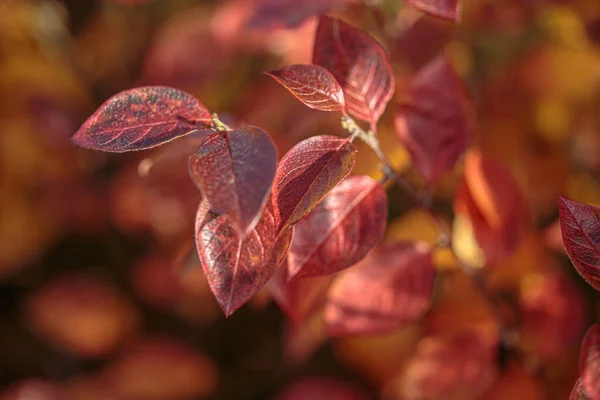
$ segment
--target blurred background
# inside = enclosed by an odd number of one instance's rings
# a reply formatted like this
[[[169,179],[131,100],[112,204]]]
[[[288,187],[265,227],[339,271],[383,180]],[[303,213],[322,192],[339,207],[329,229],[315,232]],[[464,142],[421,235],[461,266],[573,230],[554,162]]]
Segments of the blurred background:
[[[0,387],[1,399],[135,400],[186,399],[411,399],[407,385],[429,371],[462,389],[454,392],[453,399],[566,399],[578,375],[578,346],[588,324],[598,321],[598,298],[574,271],[564,252],[557,223],[556,194],[600,206],[600,2],[596,0],[465,0],[459,25],[426,16],[397,0],[206,0],[0,0]],[[197,260],[193,242],[193,221],[200,194],[187,176],[187,155],[196,149],[193,136],[150,151],[111,155],[74,147],[68,139],[104,100],[122,90],[143,85],[168,85],[191,92],[224,121],[243,121],[262,127],[275,139],[281,154],[301,139],[318,134],[342,135],[338,115],[308,109],[261,71],[295,63],[310,63],[316,18],[321,11],[341,17],[378,38],[390,55],[396,75],[396,100],[401,99],[411,76],[444,50],[467,84],[477,107],[479,130],[474,144],[505,163],[518,182],[526,201],[531,226],[515,253],[506,261],[485,268],[489,288],[519,315],[509,322],[519,331],[525,362],[497,355],[493,376],[480,391],[470,391],[474,382],[453,375],[455,356],[423,350],[423,339],[433,332],[455,332],[466,327],[489,327],[492,315],[454,263],[441,253],[437,265],[441,275],[433,308],[423,322],[377,337],[326,338],[318,313],[299,326],[292,325],[265,290],[226,320],[213,298]],[[390,191],[390,225],[385,240],[412,239],[436,242],[435,228],[424,212],[413,209],[399,190]],[[394,99],[378,128],[386,151],[398,168],[410,168],[410,160],[393,132]],[[462,172],[460,165],[436,186],[434,208],[451,217],[453,196]],[[374,154],[361,146],[354,173],[380,175]]]

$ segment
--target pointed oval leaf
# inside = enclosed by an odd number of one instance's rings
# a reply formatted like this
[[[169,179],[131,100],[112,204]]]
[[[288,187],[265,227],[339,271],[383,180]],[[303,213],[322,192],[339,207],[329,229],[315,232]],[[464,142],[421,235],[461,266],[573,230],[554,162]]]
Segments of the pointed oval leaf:
[[[423,315],[430,306],[436,270],[433,265],[430,246],[424,243],[408,242],[382,243],[360,264],[345,271],[336,278],[329,291],[324,315],[327,331],[332,335],[365,334],[385,333],[415,321]]]
[[[579,362],[580,364],[581,380],[586,394],[593,399],[600,399],[600,325],[595,324],[589,328],[582,342]]]
[[[558,204],[559,208],[559,217],[562,236],[565,248],[569,257],[580,275],[593,287],[597,290],[600,290],[600,208],[593,206],[584,204],[559,196]]]
[[[238,229],[244,236],[253,229],[261,215],[262,210],[268,198],[277,167],[277,149],[269,135],[259,128],[252,126],[246,126],[232,131],[216,132],[206,137],[200,144],[196,153],[190,156],[189,161],[190,174],[213,211],[219,214],[227,214]]]
[[[373,127],[383,113],[394,92],[394,76],[386,52],[376,40],[365,32],[338,19],[322,15],[317,29],[313,54],[313,63],[321,66],[330,71],[340,84],[344,93],[347,111],[357,118],[369,122]]]
[[[121,92],[110,98],[87,120],[75,134],[72,139],[75,144],[82,147],[109,152],[122,152],[145,149],[157,146],[170,141],[199,129],[208,129],[211,125],[211,116],[207,109],[192,95],[183,91],[169,87],[155,86],[151,87],[141,87]]]
[[[274,181],[272,199],[277,229],[279,233],[297,222],[312,210],[334,186],[349,174],[355,162],[356,148],[348,139],[332,136],[321,135],[309,138],[300,142],[287,152],[279,163]]]
[[[275,221],[271,210],[267,207],[264,211],[254,230],[243,240],[233,225],[231,218],[224,214],[220,215],[211,210],[207,202],[203,200],[200,204],[196,218],[196,244],[201,263],[211,289],[219,305],[227,317],[244,304],[267,283],[285,258],[290,244],[293,230],[288,230],[278,237],[275,230]]]
[[[286,88],[297,98],[308,107],[324,111],[338,111],[343,110],[345,106],[344,95],[341,86],[330,72],[321,66],[296,64],[275,70],[270,70],[263,72],[273,78]]]
[[[376,243],[381,240],[386,227],[388,211],[386,190],[370,177],[357,175],[348,177],[334,187],[306,218],[300,221],[294,228],[294,236],[288,257],[289,279],[331,274],[351,266],[363,259]]]
[[[460,21],[462,10],[462,0],[406,0],[406,3],[411,5],[421,11],[436,17],[442,18],[453,21]]]
[[[439,56],[419,72],[408,88],[409,101],[400,105],[395,120],[396,130],[400,139],[405,145],[411,156],[414,166],[429,183],[434,183],[446,173],[452,170],[458,159],[466,149],[475,133],[474,110],[469,100],[461,80],[445,56]]]

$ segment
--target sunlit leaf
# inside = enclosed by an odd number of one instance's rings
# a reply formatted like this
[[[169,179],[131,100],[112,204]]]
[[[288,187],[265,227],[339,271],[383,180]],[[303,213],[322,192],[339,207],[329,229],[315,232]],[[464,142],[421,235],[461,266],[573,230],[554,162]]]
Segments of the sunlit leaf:
[[[297,144],[284,155],[279,164],[273,185],[272,196],[272,201],[274,208],[273,215],[275,219],[277,232],[281,232],[298,221],[312,210],[334,186],[349,174],[355,162],[356,148],[349,140],[337,137],[321,135],[309,138]]]
[[[268,134],[259,128],[251,126],[247,126],[233,131],[216,132],[206,137],[200,144],[196,153],[189,157],[190,173],[212,210],[219,214],[227,214],[235,225],[244,236],[253,229],[261,215],[264,205],[268,198],[277,166],[277,149]]]
[[[462,0],[406,0],[406,3],[409,4],[418,9],[433,16],[455,21],[459,21],[461,17],[462,7]]]
[[[524,235],[527,227],[525,202],[519,186],[509,170],[500,162],[476,150],[471,150],[465,157],[465,168],[463,181],[459,186],[455,195],[453,206],[456,213],[467,218],[473,231],[475,238],[485,257],[485,262],[489,263],[501,261],[511,255],[516,249]]]
[[[457,161],[469,144],[474,134],[474,112],[459,76],[455,72],[448,59],[444,56],[439,56],[420,71],[410,84],[408,91],[409,100],[399,106],[395,122],[398,136],[408,149],[415,167],[428,182],[434,183],[446,173],[452,170]]]
[[[592,400],[592,398],[587,395],[584,386],[582,379],[580,378],[576,382],[570,395],[569,400]]]
[[[394,91],[394,76],[386,52],[376,40],[365,32],[338,19],[322,15],[317,29],[313,54],[313,63],[321,66],[329,70],[341,85],[344,93],[347,111],[359,119],[370,122],[373,127],[381,116]]]
[[[600,325],[593,325],[588,330],[581,345],[581,350],[579,363],[580,363],[581,380],[586,394],[592,399],[596,399],[600,398]]]
[[[325,311],[325,320],[328,332],[333,335],[358,334],[371,334],[388,332],[415,321],[425,313],[431,304],[433,287],[436,272],[432,263],[430,246],[424,243],[408,242],[380,243],[362,263],[345,271],[337,277],[329,291]]]
[[[204,199],[200,204],[196,218],[196,244],[202,266],[212,291],[226,316],[230,315],[248,301],[262,288],[273,275],[286,256],[292,238],[292,230],[285,231],[281,237],[277,236],[275,219],[269,207],[265,208],[261,217],[253,231],[243,240],[233,225],[231,218],[224,214],[220,215],[210,209],[208,204]]]
[[[343,109],[345,105],[343,90],[340,85],[331,73],[324,68],[317,65],[309,65],[295,64],[297,65],[287,66],[277,70],[269,70],[264,73],[275,79],[293,94],[297,98],[308,107],[324,111],[338,111]]]
[[[380,241],[385,230],[387,218],[387,194],[382,186],[369,177],[354,175],[345,179],[332,189],[307,217],[300,221],[294,228],[294,236],[288,257],[289,279],[330,274],[351,266],[363,259],[375,244]]]
[[[593,206],[584,204],[559,196],[559,216],[562,235],[565,248],[576,269],[583,278],[595,289],[600,290],[600,208]]]
[[[156,86],[157,87],[142,87],[124,91],[117,94],[109,99],[86,121],[72,138],[73,142],[82,147],[110,152],[121,152],[151,148],[170,141],[199,129],[208,129],[211,124],[211,116],[205,107],[190,94],[173,88]]]

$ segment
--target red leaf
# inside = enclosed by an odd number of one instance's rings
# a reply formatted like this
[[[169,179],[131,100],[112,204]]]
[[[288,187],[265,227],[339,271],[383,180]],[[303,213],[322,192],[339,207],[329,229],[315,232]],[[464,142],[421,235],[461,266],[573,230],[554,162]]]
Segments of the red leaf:
[[[328,69],[342,86],[345,98],[347,111],[359,119],[370,122],[373,128],[377,121],[381,116],[394,91],[394,79],[391,67],[384,49],[375,39],[363,31],[340,20],[325,16],[321,16],[317,30],[313,55],[313,63]]]
[[[265,29],[274,28],[296,28],[309,18],[316,15],[323,14],[334,11],[357,1],[355,0],[330,0],[326,1],[320,0],[259,0],[255,10],[247,24],[247,28],[261,28]]]
[[[380,241],[385,230],[387,219],[387,194],[384,188],[368,176],[349,176],[332,189],[326,197],[313,209],[309,215],[295,226],[293,239],[288,258],[289,278],[314,276],[331,274],[353,265],[365,257],[374,245]]]
[[[465,167],[464,178],[455,195],[453,206],[456,213],[465,215],[471,222],[476,240],[483,251],[487,264],[500,261],[511,255],[520,243],[527,229],[526,220],[526,205],[519,187],[511,172],[500,162],[483,154],[477,150],[470,150],[465,157]]]
[[[262,288],[273,275],[286,256],[292,238],[292,229],[277,237],[274,217],[268,206],[264,211],[254,230],[243,240],[234,228],[231,219],[226,215],[219,215],[210,209],[207,202],[203,200],[200,204],[196,218],[196,244],[201,263],[211,289],[216,299],[227,317],[248,301],[256,293]]]
[[[361,390],[356,387],[352,384],[336,379],[330,378],[305,378],[289,385],[278,395],[274,398],[277,400],[365,400],[370,397]]]
[[[81,127],[72,138],[73,142],[82,147],[110,152],[122,152],[145,149],[157,146],[170,141],[199,129],[208,129],[211,125],[211,116],[205,107],[195,98],[191,94],[169,87],[141,87],[121,92],[107,100]]]
[[[347,139],[331,136],[322,135],[309,138],[299,143],[289,150],[280,161],[274,181],[272,199],[274,207],[274,215],[278,233],[297,222],[312,210],[334,186],[349,174],[354,165],[356,152],[355,146]]]
[[[570,395],[569,400],[591,400],[591,399],[586,393],[584,387],[584,385],[581,378],[576,382]]]
[[[325,310],[325,322],[329,333],[333,335],[360,334],[372,334],[388,332],[415,321],[425,313],[431,304],[433,286],[436,273],[432,261],[431,248],[424,243],[398,242],[381,244],[359,265],[345,271],[337,277],[330,289]]]
[[[316,65],[306,65],[298,64],[296,65],[288,66],[281,69],[264,71],[265,73],[276,80],[285,87],[297,98],[308,107],[324,111],[336,111],[343,110],[345,106],[343,90],[340,85],[332,74],[324,68]]]
[[[593,206],[584,204],[559,196],[558,207],[559,205],[559,217],[563,240],[567,253],[580,275],[595,289],[600,290],[600,208]]]
[[[261,215],[262,210],[268,198],[277,167],[277,149],[268,134],[259,128],[252,126],[248,126],[225,132],[216,132],[208,136],[201,142],[197,152],[189,157],[190,173],[212,210],[219,214],[227,214],[233,223],[244,236],[253,229]]]
[[[453,69],[446,57],[440,56],[427,65],[412,81],[408,90],[410,101],[400,105],[395,122],[398,136],[408,149],[415,167],[428,182],[434,183],[445,173],[451,171],[458,159],[465,150],[474,134],[474,112],[469,102],[460,78]]]
[[[579,363],[580,363],[581,381],[585,390],[585,392],[591,399],[600,399],[600,325],[595,324],[589,328],[582,342]]]
[[[406,3],[430,15],[454,21],[459,21],[462,13],[462,0],[406,0]]]
[[[321,276],[310,278],[299,279],[288,281],[288,269],[286,260],[280,267],[268,283],[267,286],[269,293],[282,310],[289,318],[295,326],[300,326],[320,308],[324,304],[328,290],[335,277],[333,274],[325,276]]]
[[[427,399],[478,398],[491,383],[496,375],[496,357],[497,345],[482,337],[481,333],[476,331],[465,331],[453,337],[426,337],[418,343],[415,354],[406,367],[402,381],[402,398],[408,400]],[[468,392],[469,396],[465,397]]]

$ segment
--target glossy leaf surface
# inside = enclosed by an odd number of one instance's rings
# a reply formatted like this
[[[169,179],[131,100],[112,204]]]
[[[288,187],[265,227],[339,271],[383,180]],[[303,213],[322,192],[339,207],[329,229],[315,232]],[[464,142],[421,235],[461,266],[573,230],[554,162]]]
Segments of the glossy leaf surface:
[[[409,101],[399,106],[395,122],[397,134],[408,150],[415,167],[428,182],[434,183],[446,173],[452,170],[458,159],[466,149],[474,133],[474,111],[464,89],[462,82],[445,56],[440,56],[421,70],[410,84],[408,91]]]
[[[462,0],[406,0],[406,3],[430,15],[454,21],[460,21],[462,9]]]
[[[308,107],[324,111],[338,111],[343,109],[345,105],[343,92],[341,86],[330,72],[324,68],[317,65],[307,65],[298,64],[275,70],[269,70],[264,72],[273,78],[291,92],[291,93]]]
[[[583,278],[595,289],[600,290],[600,208],[593,206],[580,203],[563,197],[559,197],[559,217],[562,236],[565,248],[576,269]]]
[[[579,361],[580,365],[581,379],[586,394],[593,399],[600,399],[600,325],[593,325],[588,330],[581,345],[580,359]]]
[[[347,111],[357,118],[370,122],[373,126],[383,113],[394,92],[394,76],[386,52],[376,40],[365,32],[338,19],[326,16],[321,16],[317,30],[313,55],[313,63],[322,66],[331,72],[343,88]]]
[[[314,276],[331,274],[353,265],[365,257],[374,245],[380,241],[385,230],[388,215],[387,196],[385,189],[369,176],[348,176],[330,191],[328,195],[313,209],[309,215],[295,226],[293,239],[288,258],[289,278]]]
[[[230,315],[245,303],[267,283],[284,259],[290,244],[293,230],[286,231],[282,236],[278,237],[275,229],[275,221],[270,209],[266,208],[253,231],[243,241],[233,225],[231,219],[225,214],[219,215],[210,209],[207,202],[203,200],[200,204],[196,218],[196,244],[201,263],[211,289],[226,316]]]
[[[356,148],[349,140],[337,137],[321,135],[309,138],[299,143],[287,152],[280,162],[274,179],[272,200],[274,208],[274,215],[278,232],[282,231],[298,221],[312,210],[334,186],[349,174],[355,162]]]
[[[227,214],[235,225],[244,236],[253,229],[259,218],[263,207],[268,198],[277,166],[277,149],[268,134],[259,128],[252,126],[247,126],[232,131],[216,132],[206,137],[200,144],[196,153],[190,156],[189,161],[190,173],[212,210],[219,214]]]
[[[208,129],[211,125],[211,116],[205,107],[192,95],[183,91],[168,87],[154,86],[156,87],[142,87],[124,91],[117,94],[106,101],[81,127],[72,138],[73,142],[82,147],[110,152],[123,152],[150,148],[170,141],[198,129]]]
[[[360,264],[345,271],[337,277],[329,291],[325,312],[325,322],[329,333],[333,335],[362,334],[372,334],[388,332],[415,321],[423,315],[430,306],[434,281],[436,274],[432,261],[431,248],[424,243],[398,242],[381,244]]]

